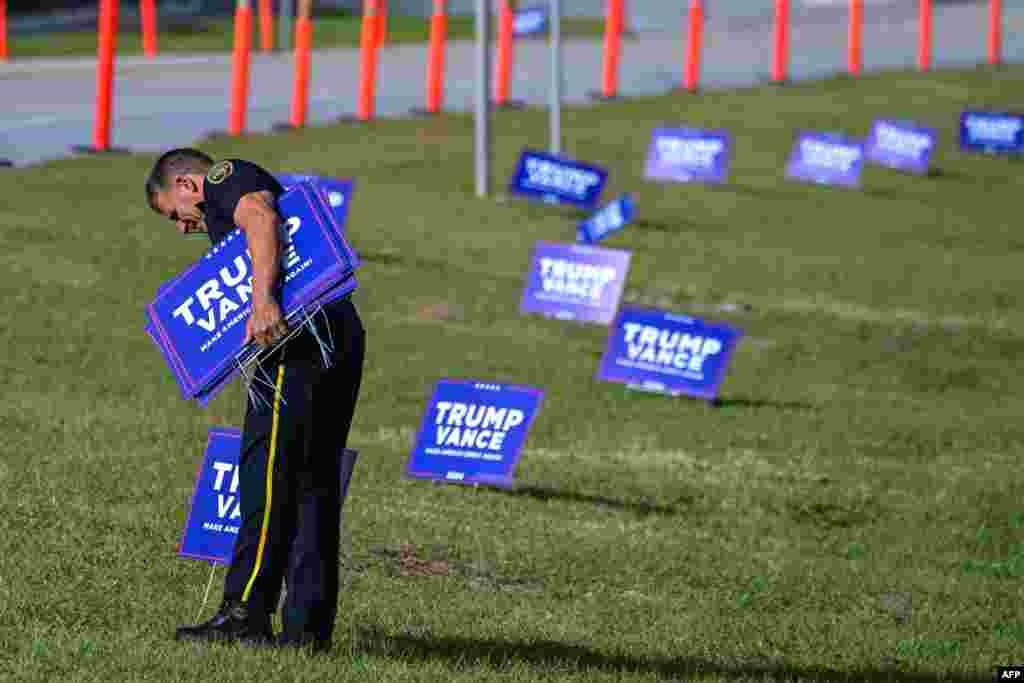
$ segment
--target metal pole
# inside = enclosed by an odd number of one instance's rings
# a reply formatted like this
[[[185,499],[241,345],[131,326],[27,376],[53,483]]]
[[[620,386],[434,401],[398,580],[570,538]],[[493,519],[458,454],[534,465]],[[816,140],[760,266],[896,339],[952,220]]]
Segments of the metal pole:
[[[490,115],[489,96],[491,91],[490,72],[490,38],[489,34],[491,21],[490,0],[476,0],[476,60],[477,64],[475,102],[475,148],[476,194],[478,198],[488,197],[489,187],[490,137],[489,122]]]
[[[278,25],[279,33],[277,44],[280,50],[288,50],[292,49],[293,14],[294,0],[280,0]]]
[[[550,37],[551,77],[549,110],[550,118],[550,152],[554,155],[560,155],[562,144],[561,119],[563,81],[563,64],[561,29],[561,0],[550,0]]]

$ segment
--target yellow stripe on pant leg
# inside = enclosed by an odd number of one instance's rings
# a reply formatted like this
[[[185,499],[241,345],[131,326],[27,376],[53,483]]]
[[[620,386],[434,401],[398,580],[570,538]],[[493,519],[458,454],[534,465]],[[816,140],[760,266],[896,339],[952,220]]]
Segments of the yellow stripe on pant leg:
[[[276,453],[280,406],[284,373],[284,366],[280,365],[276,382],[271,433],[266,475],[266,484],[265,507],[256,559],[253,571],[244,591],[242,598],[243,602],[248,602],[253,585],[260,571],[267,538],[272,500],[272,491],[273,471]]]

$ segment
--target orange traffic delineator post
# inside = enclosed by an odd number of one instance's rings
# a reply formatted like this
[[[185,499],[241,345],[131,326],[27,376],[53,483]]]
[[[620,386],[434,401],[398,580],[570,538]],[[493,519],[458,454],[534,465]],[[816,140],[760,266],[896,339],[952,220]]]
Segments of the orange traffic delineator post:
[[[412,113],[420,115],[434,115],[440,113],[442,105],[444,77],[445,46],[447,27],[446,0],[434,0],[431,20],[430,35],[426,73],[426,107],[422,109],[413,109]]]
[[[496,63],[494,79],[495,83],[495,103],[500,106],[505,104],[508,99],[509,83],[511,73],[512,51],[512,42],[514,23],[512,4],[511,0],[501,0],[500,4]]]
[[[274,47],[274,25],[272,0],[259,0],[258,11],[259,9],[259,21],[260,43],[261,51],[266,52],[272,51]]]
[[[0,62],[6,62],[8,58],[7,35],[7,15],[6,0],[0,0]],[[5,158],[0,158],[0,167],[13,167],[13,162]]]
[[[342,116],[339,120],[348,122],[363,123],[368,122],[374,118],[376,83],[378,60],[378,51],[380,43],[380,29],[379,24],[382,0],[364,0],[364,9],[361,29],[360,48],[360,68],[356,117]]]
[[[849,13],[848,40],[848,72],[855,76],[860,75],[862,68],[862,20],[863,0],[850,0]]]
[[[75,146],[73,151],[88,153],[101,153],[119,151],[111,148],[112,109],[114,78],[114,66],[118,20],[118,0],[101,0],[98,21],[97,91],[95,121],[92,146]]]
[[[245,129],[247,109],[250,54],[251,53],[252,15],[248,0],[238,0],[234,21],[234,45],[232,63],[231,106],[229,125],[229,133],[233,136],[241,135]]]
[[[295,81],[292,104],[291,125],[297,128],[305,126],[307,113],[309,84],[311,72],[311,54],[313,35],[313,25],[309,16],[299,16],[296,22],[295,35]]]
[[[140,9],[144,55],[151,60],[156,57],[158,52],[157,33],[157,13],[156,0],[140,0]]]
[[[8,58],[7,33],[7,11],[6,0],[0,0],[0,62],[5,62]]]
[[[787,81],[789,52],[789,0],[775,0],[775,25],[772,81],[776,83],[782,83]]]
[[[920,71],[927,71],[930,69],[932,44],[932,21],[931,0],[919,0],[919,25],[918,65]]]
[[[290,130],[303,128],[306,124],[309,96],[309,87],[311,72],[311,55],[313,40],[313,25],[311,15],[312,0],[300,0],[294,30],[294,79],[290,118],[288,122],[273,125],[273,130]]]
[[[502,108],[522,108],[524,103],[510,100],[509,93],[514,57],[514,22],[515,0],[501,0],[498,31],[497,55],[494,78],[495,86],[494,101],[496,106]]]
[[[595,99],[611,100],[618,98],[618,75],[621,52],[621,40],[624,24],[624,0],[608,0],[607,6],[604,39],[601,92],[590,92],[591,97]]]
[[[686,91],[693,93],[697,91],[698,87],[700,68],[701,49],[703,26],[703,11],[702,0],[690,0],[688,20],[687,56],[683,84]]]
[[[380,0],[378,13],[376,39],[378,48],[382,46],[386,43],[388,35],[388,7],[387,0]]]
[[[988,55],[987,60],[990,65],[999,65],[1002,61],[1002,5],[1001,0],[990,0],[989,9]]]

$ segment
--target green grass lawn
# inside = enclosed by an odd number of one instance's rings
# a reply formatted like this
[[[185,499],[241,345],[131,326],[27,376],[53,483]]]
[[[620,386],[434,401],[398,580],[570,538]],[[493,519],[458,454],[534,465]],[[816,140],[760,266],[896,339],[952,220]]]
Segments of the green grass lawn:
[[[608,196],[633,192],[640,219],[606,243],[634,253],[626,299],[741,326],[745,332],[718,405],[634,393],[593,379],[607,330],[518,314],[524,271],[536,240],[573,241],[576,216],[550,207],[472,198],[472,119],[460,115],[215,141],[206,151],[251,158],[277,171],[317,172],[358,179],[349,232],[365,261],[357,299],[369,333],[366,372],[351,445],[362,450],[345,514],[343,576],[335,649],[322,658],[174,644],[173,628],[195,618],[210,569],[174,556],[208,427],[240,424],[243,392],[235,386],[205,411],[183,401],[143,331],[143,309],[159,285],[199,256],[205,244],[180,238],[144,205],[141,185],[154,156],[83,158],[6,171],[0,214],[0,387],[0,539],[0,677],[8,680],[649,681],[682,678],[716,681],[988,680],[993,667],[1019,661],[1024,650],[1024,504],[1021,499],[1024,422],[1024,243],[1017,210],[1024,187],[1020,162],[960,155],[954,141],[962,107],[1009,107],[1024,86],[1024,67],[1001,70],[885,75],[731,93],[650,98],[570,111],[564,124],[569,154],[610,167]],[[408,481],[401,476],[432,384],[447,376],[542,386],[546,393],[511,493]],[[863,136],[876,116],[913,119],[941,130],[935,177],[920,178],[869,168],[863,193],[785,182],[782,168],[798,129],[840,130]],[[727,128],[736,136],[731,183],[719,189],[644,182],[641,168],[651,128],[668,123]],[[545,146],[546,113],[497,112],[496,179],[504,184],[523,145]]]
[[[184,23],[180,20],[158,24],[158,48],[161,53],[228,52],[233,46],[233,22],[229,19],[191,21]],[[94,31],[24,36],[13,35],[9,41],[10,58],[94,56],[97,50],[97,37]],[[314,16],[314,44],[315,48],[356,47],[360,43],[361,17],[345,13],[320,12]],[[387,44],[426,42],[429,38],[430,20],[408,16],[394,15],[388,18]],[[563,34],[568,37],[594,37],[603,35],[604,21],[599,19],[567,17],[563,19]],[[142,55],[141,29],[134,25],[130,30],[123,29],[118,35],[118,55]],[[447,35],[450,40],[468,40],[475,35],[473,17],[467,16],[449,16]],[[260,42],[258,15],[254,14],[252,43],[255,50],[259,50]],[[545,39],[541,36],[527,38],[531,40]]]

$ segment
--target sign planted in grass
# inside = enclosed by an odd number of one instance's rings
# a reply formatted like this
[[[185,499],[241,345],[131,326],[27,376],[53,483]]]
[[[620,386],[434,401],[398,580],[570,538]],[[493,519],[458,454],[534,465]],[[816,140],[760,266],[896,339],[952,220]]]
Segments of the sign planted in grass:
[[[966,111],[961,114],[960,123],[960,146],[963,151],[991,154],[1018,155],[1024,153],[1024,115],[1016,114],[976,111]]]
[[[662,129],[653,130],[645,170],[645,177],[652,180],[664,180],[684,183],[695,182],[718,184],[725,182],[728,172],[730,149],[730,137],[726,131],[699,130],[686,128]]]
[[[543,397],[543,391],[532,387],[476,381],[444,380],[438,382],[423,417],[419,432],[405,473],[409,478],[437,480],[463,484],[483,484],[504,487],[511,487],[521,450]]]
[[[209,429],[206,448],[198,469],[192,497],[179,547],[179,557],[205,560],[213,564],[227,564],[230,560],[238,535],[239,526],[242,522],[240,476],[239,467],[241,451],[242,433],[240,429],[229,427],[214,427]],[[345,449],[338,454],[339,464],[341,500],[344,504],[357,454],[355,450]]]
[[[241,515],[238,465],[241,446],[241,430],[228,427],[210,428],[205,452],[198,471],[189,513],[179,548],[179,555],[184,558],[205,560],[215,564],[226,564],[229,560],[237,538]]]
[[[541,153],[527,149],[522,152],[509,188],[512,194],[553,204],[567,204],[586,209],[594,209],[598,202],[609,173],[603,168],[562,157]]]
[[[533,313],[559,319],[606,325],[613,320],[623,291],[631,257],[629,252],[592,246],[538,242],[534,248],[520,306],[521,313]]]
[[[867,140],[865,153],[868,161],[885,167],[917,174],[924,175],[928,174],[931,157],[936,146],[937,134],[935,130],[904,122],[881,120],[875,122]]]
[[[588,243],[598,242],[621,230],[634,219],[635,211],[634,201],[631,195],[626,194],[613,201],[589,218],[580,223],[577,230],[577,238],[579,242]]]
[[[838,134],[813,133],[801,133],[796,143],[786,168],[786,176],[791,179],[811,183],[852,188],[859,188],[864,158],[864,147],[862,143],[850,141]]]
[[[712,324],[687,316],[664,311],[627,306],[622,308],[611,330],[597,378],[604,381],[623,383],[633,388],[676,396],[684,395],[710,400],[715,398],[724,379],[731,357],[742,334],[740,330],[724,324]]]

